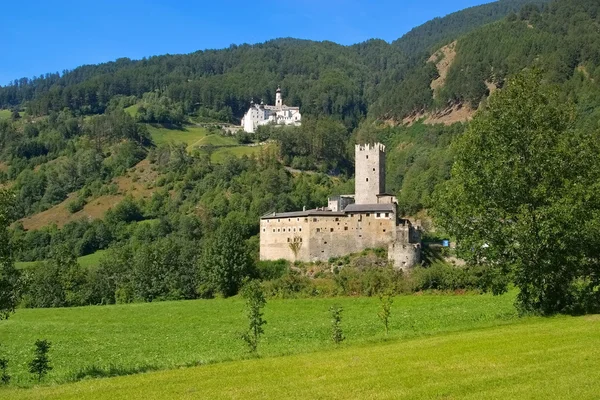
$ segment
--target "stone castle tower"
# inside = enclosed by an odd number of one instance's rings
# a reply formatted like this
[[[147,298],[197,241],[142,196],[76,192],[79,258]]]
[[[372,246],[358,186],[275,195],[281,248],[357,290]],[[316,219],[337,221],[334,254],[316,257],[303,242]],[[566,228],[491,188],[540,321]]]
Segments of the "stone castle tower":
[[[385,194],[385,145],[378,143],[373,145],[369,144],[355,145],[355,200],[356,204],[378,204],[378,195]]]

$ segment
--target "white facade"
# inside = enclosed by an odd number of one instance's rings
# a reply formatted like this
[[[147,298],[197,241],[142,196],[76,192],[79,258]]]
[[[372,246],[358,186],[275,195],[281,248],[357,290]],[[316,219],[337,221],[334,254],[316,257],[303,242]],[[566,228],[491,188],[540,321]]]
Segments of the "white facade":
[[[271,124],[280,125],[290,125],[299,126],[301,123],[301,115],[298,107],[291,107],[284,105],[281,94],[281,91],[278,87],[276,94],[276,102],[275,106],[260,104],[254,104],[252,101],[249,109],[242,119],[241,125],[245,132],[253,133],[258,126]]]

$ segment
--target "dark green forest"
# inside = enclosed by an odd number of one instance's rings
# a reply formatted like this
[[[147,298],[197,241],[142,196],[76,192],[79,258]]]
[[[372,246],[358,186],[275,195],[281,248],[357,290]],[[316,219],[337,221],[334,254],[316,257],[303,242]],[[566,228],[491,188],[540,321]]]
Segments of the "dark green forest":
[[[328,195],[353,192],[353,145],[358,142],[383,142],[387,147],[387,189],[398,196],[401,213],[410,217],[433,208],[436,188],[450,178],[457,149],[451,145],[470,127],[468,122],[434,126],[418,120],[411,126],[398,124],[406,116],[459,104],[487,110],[490,82],[502,91],[508,81],[525,69],[537,69],[544,85],[552,86],[562,102],[573,105],[573,123],[579,130],[597,131],[600,114],[600,4],[593,0],[526,1],[502,0],[430,21],[391,43],[375,39],[351,46],[286,38],[255,45],[242,45],[181,55],[156,56],[140,60],[125,59],[22,80],[0,88],[0,110],[10,110],[8,118],[0,118],[0,190],[6,185],[15,196],[10,208],[12,257],[18,261],[39,261],[41,266],[22,270],[23,306],[44,307],[234,295],[246,277],[270,280],[274,292],[319,292],[307,280],[282,265],[257,263],[259,216],[272,211],[288,211],[325,205]],[[191,150],[181,143],[155,143],[150,132],[158,127],[178,132],[199,121],[217,126],[238,122],[252,100],[273,104],[276,86],[281,86],[286,104],[302,107],[302,127],[262,128],[252,135],[240,133],[234,137],[241,144],[272,143],[254,157],[229,157],[217,163],[211,159],[209,148]],[[99,196],[116,194],[114,179],[125,175],[143,159],[157,175],[150,199],[125,198],[101,219],[73,221],[60,228],[53,225],[26,231],[19,219],[42,212],[70,197],[69,211],[74,214]],[[412,289],[487,289],[491,283],[482,268],[454,271],[435,264]],[[430,83],[440,75],[435,65],[427,60],[438,48],[457,39],[456,54],[443,87],[434,94]],[[99,266],[87,270],[78,265],[76,257],[92,254],[100,249],[108,251]],[[405,284],[400,277],[383,274],[366,278],[397,288]],[[312,173],[290,172],[288,167]]]

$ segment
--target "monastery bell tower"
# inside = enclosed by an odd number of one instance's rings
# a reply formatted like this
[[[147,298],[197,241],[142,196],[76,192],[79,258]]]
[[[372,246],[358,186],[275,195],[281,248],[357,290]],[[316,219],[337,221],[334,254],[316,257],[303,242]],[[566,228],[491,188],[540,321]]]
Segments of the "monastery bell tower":
[[[378,204],[378,195],[385,193],[385,146],[379,142],[374,144],[364,144],[355,146],[355,200],[356,204]]]
[[[281,90],[278,86],[278,88],[276,91],[276,102],[275,106],[281,108],[283,104],[282,101]]]

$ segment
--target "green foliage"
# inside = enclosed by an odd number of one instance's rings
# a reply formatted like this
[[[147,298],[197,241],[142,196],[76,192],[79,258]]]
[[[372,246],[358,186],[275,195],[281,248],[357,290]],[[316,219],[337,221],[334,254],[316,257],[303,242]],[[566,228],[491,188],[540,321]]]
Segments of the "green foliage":
[[[331,306],[329,310],[331,315],[331,338],[333,342],[337,345],[342,344],[340,343],[346,339],[343,333],[341,324],[343,308],[339,305],[336,304]]]
[[[173,102],[169,97],[163,96],[156,92],[149,93],[144,93],[142,97],[141,103],[138,108],[136,117],[139,122],[181,125],[184,121],[184,112],[182,104]]]
[[[518,302],[521,311],[548,314],[559,312],[592,312],[600,309],[598,297],[598,232],[600,165],[597,156],[600,131],[583,131],[574,129],[574,108],[560,99],[556,90],[543,84],[539,72],[526,72],[511,80],[507,88],[491,99],[485,111],[477,116],[468,130],[456,143],[456,161],[452,171],[452,179],[439,190],[435,208],[437,222],[458,240],[458,255],[472,265],[484,265],[498,270],[498,275],[506,274],[507,269],[514,268],[515,282],[520,290]]]
[[[76,213],[84,208],[87,203],[87,200],[82,196],[77,196],[76,198],[67,204],[67,208],[70,213],[72,214]]]
[[[14,265],[14,256],[13,245],[11,242],[8,227],[12,220],[14,213],[14,196],[12,192],[6,189],[0,188],[0,320],[7,319],[14,311],[18,301],[19,277],[19,272]]]
[[[214,237],[207,245],[203,253],[201,260],[201,270],[205,272],[208,278],[210,286],[213,292],[227,297],[235,295],[241,286],[244,279],[253,276],[255,272],[253,260],[245,244],[245,233],[242,227],[233,221],[227,221],[218,230]]]
[[[26,271],[24,278],[25,280],[23,298],[23,305],[30,307],[59,307],[78,306],[86,304],[87,289],[85,272],[79,265],[75,256],[70,250],[63,246],[59,246],[53,253],[49,261],[41,263]]]
[[[384,325],[386,334],[387,335],[389,331],[389,322],[391,315],[391,310],[393,302],[393,297],[387,293],[386,295],[380,295],[379,299],[380,301],[380,306],[378,314],[377,313],[378,317]]]
[[[253,280],[246,283],[242,289],[241,294],[245,300],[246,312],[249,326],[247,331],[242,336],[242,338],[247,345],[250,353],[256,353],[258,346],[260,337],[264,332],[263,326],[267,323],[264,319],[263,310],[266,304],[265,296],[262,288],[258,280]]]
[[[29,367],[29,372],[37,377],[38,382],[40,382],[48,372],[54,368],[50,364],[48,355],[51,345],[51,343],[46,340],[37,340],[35,343],[34,357],[28,365]]]
[[[8,358],[4,358],[4,354],[0,353],[0,384],[4,385],[8,385],[10,383],[11,377],[8,372],[8,366],[9,362]]]

